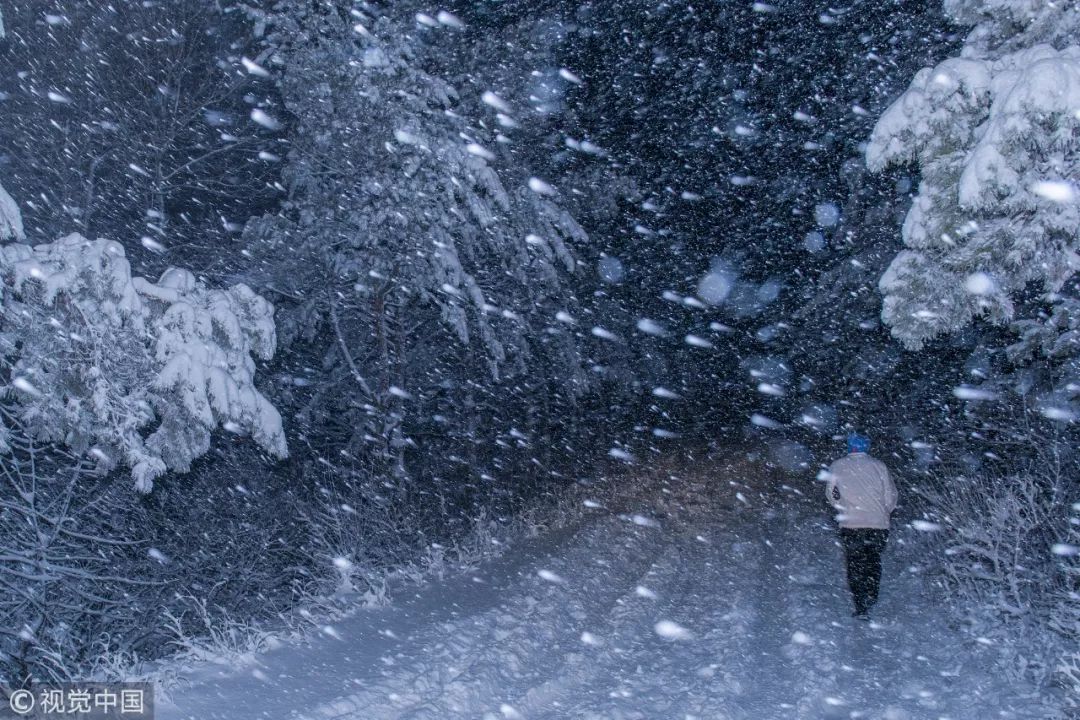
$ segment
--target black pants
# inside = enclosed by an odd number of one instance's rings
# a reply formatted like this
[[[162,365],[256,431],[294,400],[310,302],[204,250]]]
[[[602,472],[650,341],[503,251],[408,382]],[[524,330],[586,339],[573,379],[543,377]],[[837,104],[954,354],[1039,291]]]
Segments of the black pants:
[[[881,555],[886,545],[889,531],[882,529],[860,529],[840,528],[840,537],[846,556],[848,582],[857,614],[864,614],[874,605],[878,597],[881,574]]]

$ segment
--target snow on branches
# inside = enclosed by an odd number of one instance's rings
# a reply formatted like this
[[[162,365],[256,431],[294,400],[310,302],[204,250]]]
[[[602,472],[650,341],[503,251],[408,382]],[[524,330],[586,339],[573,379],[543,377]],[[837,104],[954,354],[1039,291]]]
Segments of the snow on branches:
[[[535,178],[530,179],[509,161],[514,153],[500,148],[511,141],[482,115],[492,108],[467,105],[450,84],[423,68],[424,44],[407,32],[413,18],[403,24],[388,17],[372,18],[361,32],[348,25],[345,38],[309,45],[295,41],[314,20],[305,3],[275,17],[279,36],[275,60],[285,68],[282,90],[296,129],[288,170],[301,247],[313,249],[348,287],[362,287],[361,294],[416,298],[424,306],[437,308],[444,324],[466,347],[476,340],[494,377],[510,365],[524,373],[521,358],[532,354],[535,336],[525,325],[533,311],[545,321],[565,302],[565,279],[577,267],[571,249],[585,240],[585,232],[559,202],[557,190]]]
[[[19,208],[9,193],[0,184],[0,240],[18,240],[24,237],[23,225]]]
[[[943,0],[944,11],[956,22],[973,28],[966,40],[962,55],[975,57],[999,56],[1039,44],[1044,43],[1060,48],[1073,42],[1080,27],[1080,17],[1074,1],[1052,2],[1045,0]]]
[[[184,472],[209,449],[211,432],[220,426],[237,433],[249,434],[265,450],[278,458],[288,455],[281,418],[269,401],[254,387],[254,354],[266,360],[273,356],[276,340],[272,305],[241,283],[224,290],[208,288],[188,271],[170,267],[157,283],[133,276],[122,245],[102,239],[92,241],[74,233],[55,242],[34,247],[15,243],[0,248],[0,277],[3,283],[0,347],[9,374],[2,392],[15,406],[21,421],[41,440],[66,443],[78,452],[90,452],[106,470],[121,464],[129,467],[138,490],[149,493],[155,479],[169,471]]]
[[[905,249],[893,261],[878,285],[885,297],[882,317],[897,338],[914,350],[934,336],[958,330],[977,317],[1001,324],[1014,319],[1014,300],[1029,283],[1038,282],[1048,294],[1058,291],[1080,266],[1080,188],[1076,183],[1080,170],[1080,46],[1056,47],[1043,41],[1059,38],[1039,33],[1045,19],[1022,2],[962,2],[945,3],[959,20],[977,21],[1000,9],[992,25],[989,19],[974,30],[961,56],[919,71],[908,89],[880,118],[866,151],[868,165],[874,172],[899,163],[917,162],[923,178],[902,229]],[[1020,39],[1037,44],[1017,48]],[[1013,33],[1006,39],[995,33]]]

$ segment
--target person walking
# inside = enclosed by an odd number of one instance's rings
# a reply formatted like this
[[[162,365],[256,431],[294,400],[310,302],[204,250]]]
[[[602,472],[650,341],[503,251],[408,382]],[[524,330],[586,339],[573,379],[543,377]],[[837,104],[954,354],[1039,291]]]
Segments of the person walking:
[[[840,538],[846,557],[847,578],[854,605],[854,617],[869,619],[868,611],[877,601],[881,576],[881,556],[888,539],[891,514],[897,505],[897,491],[887,467],[879,460],[869,455],[870,438],[853,433],[847,440],[848,455],[833,462],[828,471],[826,494],[829,501],[836,510]]]

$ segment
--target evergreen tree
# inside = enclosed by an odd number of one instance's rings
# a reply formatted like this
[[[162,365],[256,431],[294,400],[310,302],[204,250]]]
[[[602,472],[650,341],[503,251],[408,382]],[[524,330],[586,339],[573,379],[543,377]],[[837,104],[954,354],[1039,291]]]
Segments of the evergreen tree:
[[[946,7],[958,22],[977,23],[959,56],[918,72],[908,90],[881,116],[865,153],[872,171],[899,163],[917,163],[923,178],[903,226],[904,251],[895,257],[879,284],[885,297],[882,317],[897,338],[910,348],[918,348],[938,334],[955,332],[978,317],[1001,324],[1015,319],[1022,292],[1036,284],[1051,303],[1080,268],[1080,190],[1075,183],[1080,171],[1080,51],[1069,28],[1080,28],[1080,14],[1071,3],[947,1]]]
[[[476,439],[480,398],[489,395],[494,415],[533,402],[518,382],[557,386],[570,398],[586,388],[574,326],[556,319],[578,314],[567,280],[576,270],[574,246],[585,242],[585,233],[560,203],[560,191],[515,162],[500,128],[501,100],[491,96],[483,116],[464,111],[455,87],[423,68],[428,46],[413,30],[414,19],[400,20],[372,8],[342,17],[332,10],[295,2],[264,15],[271,65],[280,69],[287,119],[291,148],[285,173],[291,195],[282,212],[250,223],[247,236],[262,267],[260,281],[281,294],[288,307],[281,320],[283,341],[306,340],[330,376],[308,399],[300,416],[329,432],[323,438],[354,457],[372,453],[401,466],[404,451],[412,442],[403,428],[406,406],[442,398],[452,406],[451,423]]]
[[[18,205],[7,191],[0,184],[0,240],[22,239],[24,235],[22,220]]]

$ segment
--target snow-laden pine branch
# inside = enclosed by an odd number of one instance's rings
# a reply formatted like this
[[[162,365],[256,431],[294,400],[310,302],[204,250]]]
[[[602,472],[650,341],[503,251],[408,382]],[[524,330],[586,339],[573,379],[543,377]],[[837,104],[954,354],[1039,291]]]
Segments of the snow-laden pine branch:
[[[905,249],[898,254],[879,283],[885,299],[882,317],[902,343],[915,349],[934,336],[958,330],[977,317],[1000,323],[1014,320],[1016,300],[1022,290],[1034,282],[1047,293],[1056,293],[1080,266],[1080,150],[1080,47],[1063,27],[1080,28],[1080,11],[1019,0],[944,3],[959,22],[977,23],[960,56],[918,72],[907,91],[881,116],[865,153],[871,170],[881,170],[893,164],[916,163],[923,175],[919,190],[902,228]]]
[[[209,449],[211,432],[220,427],[252,437],[267,452],[280,458],[288,455],[280,414],[254,385],[255,356],[268,360],[274,353],[276,338],[272,305],[242,283],[226,289],[209,288],[188,271],[170,267],[156,283],[133,275],[121,244],[72,234],[55,242],[34,247],[14,243],[0,248],[0,272],[5,286],[0,334],[9,375],[2,392],[17,405],[20,419],[39,440],[65,443],[78,451],[92,453],[105,468],[127,465],[138,489],[148,493],[155,479],[170,471],[184,472]]]
[[[0,240],[18,240],[24,238],[24,230],[21,215],[17,204],[8,192],[0,184]]]

